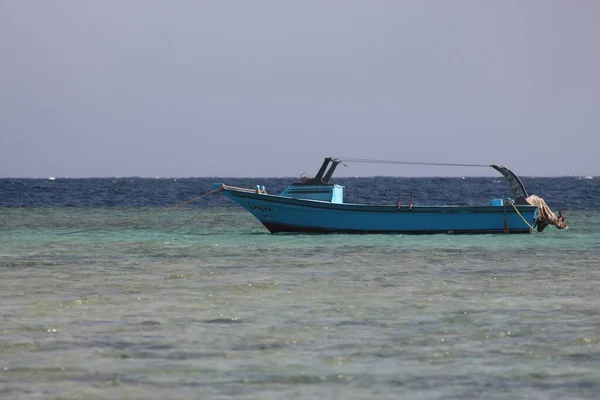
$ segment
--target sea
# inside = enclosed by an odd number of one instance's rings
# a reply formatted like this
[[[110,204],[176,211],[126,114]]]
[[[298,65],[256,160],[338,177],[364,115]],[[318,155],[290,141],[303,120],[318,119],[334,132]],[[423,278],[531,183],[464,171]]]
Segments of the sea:
[[[522,178],[529,192],[543,197],[553,210],[563,210],[570,228],[523,235],[423,235],[271,234],[243,209],[217,193],[185,203],[211,190],[213,181],[248,187],[264,185],[269,193],[279,193],[294,178],[116,178],[72,179],[0,179],[0,399],[571,399],[598,399],[600,390],[600,177]],[[411,178],[407,177],[337,178],[345,188],[345,202],[395,204],[399,192],[412,192],[414,204],[489,204],[491,199],[512,196],[503,177]]]

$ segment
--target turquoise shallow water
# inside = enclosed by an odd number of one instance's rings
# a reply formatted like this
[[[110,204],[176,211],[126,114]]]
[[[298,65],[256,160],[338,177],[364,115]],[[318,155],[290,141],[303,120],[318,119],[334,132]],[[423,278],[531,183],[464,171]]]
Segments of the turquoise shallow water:
[[[235,208],[221,208],[219,221],[210,229],[216,208],[207,208],[189,224],[168,232],[195,215],[193,210],[151,214],[147,208],[0,208],[0,399],[60,398],[64,399],[313,398],[518,399],[597,398],[600,391],[600,297],[598,290],[600,255],[600,212],[574,211],[568,214],[571,230],[548,229],[541,234],[464,236],[340,235],[271,235],[245,212]],[[138,224],[68,235],[58,234],[149,215]]]

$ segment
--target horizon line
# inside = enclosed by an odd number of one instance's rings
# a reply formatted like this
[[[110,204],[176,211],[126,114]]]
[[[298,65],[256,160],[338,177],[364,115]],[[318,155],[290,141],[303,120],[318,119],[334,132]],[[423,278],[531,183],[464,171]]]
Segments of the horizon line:
[[[132,175],[130,176],[83,176],[79,177],[59,176],[35,177],[0,177],[0,180],[20,179],[43,180],[74,179],[131,179],[133,178],[140,179],[207,179],[211,178],[220,179],[299,179],[299,177],[289,176],[219,176],[215,175],[211,176],[146,176]],[[505,178],[500,175],[441,175],[417,176],[371,175],[357,176],[337,176],[337,178],[364,179],[362,178],[460,178]],[[600,175],[519,175],[520,178],[573,178],[592,179],[600,177]]]

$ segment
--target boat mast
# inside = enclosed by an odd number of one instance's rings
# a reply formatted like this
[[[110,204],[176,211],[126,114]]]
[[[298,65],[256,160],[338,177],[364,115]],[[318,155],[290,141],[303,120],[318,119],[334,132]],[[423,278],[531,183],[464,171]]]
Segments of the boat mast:
[[[304,179],[298,184],[305,185],[316,185],[329,184],[329,181],[333,174],[338,164],[341,163],[341,160],[331,157],[326,157],[324,161],[314,178],[310,179]],[[329,169],[327,171],[328,165]],[[330,162],[331,164],[329,167]]]
[[[507,180],[512,189],[515,196],[515,204],[529,204],[526,199],[529,197],[527,192],[524,186],[519,177],[506,167],[505,166],[491,165],[489,166],[501,173]]]
[[[338,164],[341,163],[341,160],[333,158],[327,158],[331,161],[331,165],[329,169],[325,175],[322,181],[324,183],[329,183],[329,181],[333,174]]]
[[[329,164],[331,160],[331,158],[325,158],[323,163],[315,177],[310,180],[315,182],[320,183],[322,182],[322,179],[327,167]]]

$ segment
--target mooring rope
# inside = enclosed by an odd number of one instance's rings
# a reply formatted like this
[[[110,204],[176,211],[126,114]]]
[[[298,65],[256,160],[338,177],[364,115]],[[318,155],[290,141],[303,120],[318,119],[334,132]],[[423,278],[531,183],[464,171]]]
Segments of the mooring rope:
[[[169,230],[166,232],[172,232],[186,225],[192,221],[202,213],[200,212],[198,212],[191,218],[187,220],[181,224],[177,226],[176,227]]]
[[[440,166],[465,167],[484,167],[488,168],[492,165],[478,164],[449,163],[431,162],[405,161],[387,160],[368,159],[356,158],[351,158],[339,157],[339,159],[345,162],[353,163],[363,163],[386,164],[413,165]]]
[[[513,202],[509,201],[509,203],[514,209],[519,216],[531,230],[537,233],[540,233],[536,231],[533,226],[529,224],[529,223],[522,215],[514,204]]]
[[[222,190],[222,187],[219,187],[203,194],[195,197],[189,200],[167,207],[163,209],[150,212],[147,215],[128,219],[123,221],[109,223],[96,227],[82,230],[60,233],[56,235],[68,235],[72,234],[83,233],[114,227],[122,226],[140,221],[181,207],[185,205],[199,200],[209,195]],[[199,213],[190,220],[190,221],[194,219]],[[185,225],[187,222],[181,225],[181,226]]]
[[[220,204],[221,196],[222,198],[221,192],[219,192],[218,197],[216,210],[215,215],[212,222],[211,223],[208,228],[208,230],[211,230],[216,223],[218,219]],[[201,214],[201,211],[197,213],[192,217],[181,224],[167,231],[168,232],[172,232],[186,225],[192,221],[196,218]]]

